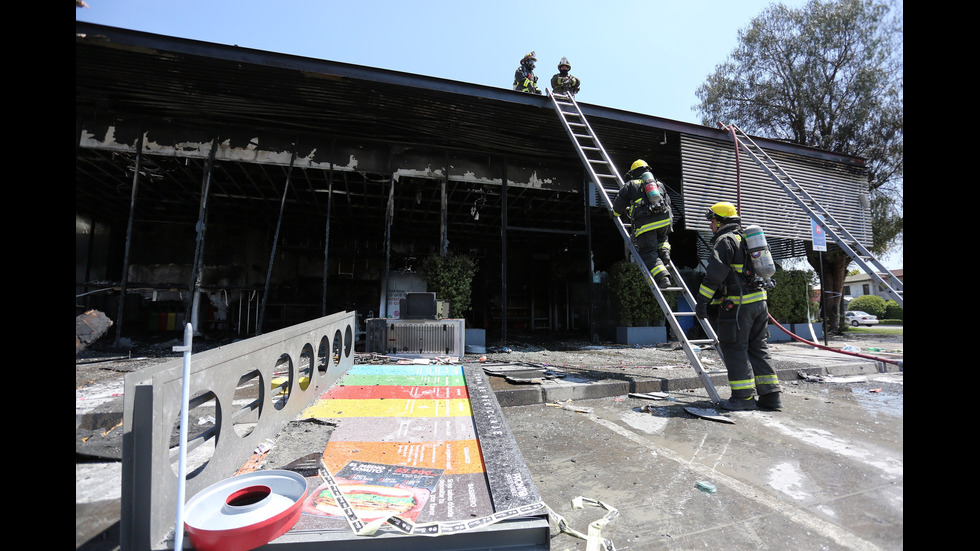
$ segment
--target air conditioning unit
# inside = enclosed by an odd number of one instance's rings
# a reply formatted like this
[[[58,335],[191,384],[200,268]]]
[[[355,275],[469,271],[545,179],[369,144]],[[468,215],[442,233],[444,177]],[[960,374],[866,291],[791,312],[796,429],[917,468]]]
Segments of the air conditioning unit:
[[[420,320],[375,318],[367,320],[367,328],[366,351],[386,355],[401,356],[411,358],[429,358],[450,356],[461,359],[464,353],[465,329],[465,319]]]

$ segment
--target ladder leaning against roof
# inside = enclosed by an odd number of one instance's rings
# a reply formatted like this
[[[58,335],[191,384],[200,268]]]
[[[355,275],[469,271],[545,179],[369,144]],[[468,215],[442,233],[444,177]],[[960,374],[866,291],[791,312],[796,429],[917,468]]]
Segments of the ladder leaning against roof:
[[[677,286],[662,289],[657,285],[634,245],[628,225],[613,214],[613,203],[624,183],[572,95],[559,94],[548,91],[560,119],[578,153],[628,249],[634,262],[640,266],[642,272],[674,334],[681,343],[686,354],[713,403],[718,404],[721,400],[710,379],[704,370],[695,345],[709,345],[718,350],[718,337],[707,320],[697,318],[694,312],[673,312],[664,297],[663,291],[681,292],[693,310],[696,301],[672,261],[664,264]],[[688,340],[678,321],[677,316],[691,316],[700,324],[708,339]]]
[[[809,215],[810,219],[824,228],[826,232],[850,257],[868,275],[892,298],[903,307],[903,283],[887,269],[856,239],[823,208],[749,137],[735,125],[726,125],[719,123],[722,128],[730,131],[737,146],[741,146],[780,187]]]

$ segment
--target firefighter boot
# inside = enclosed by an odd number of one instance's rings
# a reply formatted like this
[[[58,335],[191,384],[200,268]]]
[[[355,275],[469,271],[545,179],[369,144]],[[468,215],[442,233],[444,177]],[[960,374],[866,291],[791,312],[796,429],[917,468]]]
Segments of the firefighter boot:
[[[720,408],[733,411],[748,411],[757,409],[757,404],[754,396],[750,396],[748,397],[740,398],[734,397],[720,401]]]
[[[660,273],[655,277],[657,285],[661,289],[666,289],[672,286],[671,280],[668,274],[664,273]]]
[[[780,411],[782,408],[779,391],[763,395],[760,395],[757,404],[760,409],[775,411]]]

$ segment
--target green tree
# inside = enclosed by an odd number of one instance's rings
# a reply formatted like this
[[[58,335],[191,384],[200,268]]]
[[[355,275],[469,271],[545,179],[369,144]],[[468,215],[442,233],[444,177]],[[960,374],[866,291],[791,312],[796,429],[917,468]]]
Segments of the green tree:
[[[718,122],[734,123],[747,133],[861,157],[867,160],[873,239],[871,250],[881,255],[903,240],[903,26],[902,3],[892,0],[887,4],[874,0],[843,0],[832,2],[813,0],[798,10],[777,4],[770,7],[739,32],[737,47],[696,92],[700,102],[696,107],[704,124],[713,126]],[[829,291],[826,295],[828,312],[839,311],[846,268],[851,261],[845,252],[834,246],[821,256],[808,250],[808,262],[819,272],[823,263],[821,288]],[[830,330],[839,330],[839,316],[829,317]]]

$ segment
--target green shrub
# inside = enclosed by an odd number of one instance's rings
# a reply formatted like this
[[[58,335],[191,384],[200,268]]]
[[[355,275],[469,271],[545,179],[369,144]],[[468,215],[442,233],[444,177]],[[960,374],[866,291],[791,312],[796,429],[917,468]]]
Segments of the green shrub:
[[[886,317],[886,301],[881,297],[873,295],[863,295],[855,298],[848,303],[847,308],[848,311],[862,311],[875,316],[881,319]]]
[[[903,307],[898,305],[898,303],[894,300],[886,300],[885,318],[892,320],[904,320],[904,311]]]
[[[420,275],[426,282],[428,291],[435,292],[438,299],[449,301],[451,310],[450,314],[452,318],[463,318],[471,308],[471,298],[472,280],[478,269],[477,263],[466,255],[432,255],[424,259],[419,270]]]
[[[809,307],[811,292],[810,281],[813,273],[803,270],[777,270],[772,279],[777,284],[774,288],[767,290],[769,312],[775,320],[782,324],[791,323],[806,323],[809,319]]]
[[[613,297],[619,309],[618,323],[629,326],[646,321],[657,325],[666,318],[638,264],[625,260],[614,264],[609,271]],[[677,294],[672,292],[664,294],[671,308],[676,308]]]

